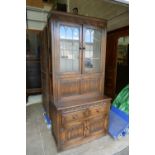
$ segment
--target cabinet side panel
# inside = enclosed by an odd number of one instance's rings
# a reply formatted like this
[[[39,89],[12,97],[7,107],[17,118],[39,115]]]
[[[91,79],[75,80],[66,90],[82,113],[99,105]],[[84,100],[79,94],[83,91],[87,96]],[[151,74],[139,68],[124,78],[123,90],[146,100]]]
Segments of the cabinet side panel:
[[[48,41],[47,43],[48,36],[47,27],[45,27],[42,33],[42,38],[41,53],[41,69],[42,85],[42,91],[43,101],[43,105],[45,109],[45,110],[49,116],[49,76],[48,61]]]

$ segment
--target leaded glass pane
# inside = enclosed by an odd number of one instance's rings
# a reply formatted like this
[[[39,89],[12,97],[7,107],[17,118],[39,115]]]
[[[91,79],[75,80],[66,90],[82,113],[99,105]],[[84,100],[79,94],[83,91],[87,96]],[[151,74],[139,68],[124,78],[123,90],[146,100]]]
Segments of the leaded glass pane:
[[[60,72],[78,72],[79,70],[79,37],[80,39],[79,35],[80,35],[79,29],[80,28],[76,27],[62,25],[60,27]]]
[[[92,71],[99,72],[100,70],[100,65],[101,49],[101,32],[100,30],[92,29],[87,28],[84,32],[84,38],[85,54],[84,62],[85,66],[85,71],[87,72]]]

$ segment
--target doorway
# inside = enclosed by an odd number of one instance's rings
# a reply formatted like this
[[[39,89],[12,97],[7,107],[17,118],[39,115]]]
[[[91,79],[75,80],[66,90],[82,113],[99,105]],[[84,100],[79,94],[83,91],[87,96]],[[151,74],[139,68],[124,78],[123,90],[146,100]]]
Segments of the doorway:
[[[113,99],[117,96],[120,91],[129,83],[129,27],[127,26],[107,33],[107,38],[106,57],[105,76],[105,94]]]
[[[129,85],[129,36],[123,36],[118,39],[117,50],[117,67],[116,84],[116,94],[118,94],[128,83]]]

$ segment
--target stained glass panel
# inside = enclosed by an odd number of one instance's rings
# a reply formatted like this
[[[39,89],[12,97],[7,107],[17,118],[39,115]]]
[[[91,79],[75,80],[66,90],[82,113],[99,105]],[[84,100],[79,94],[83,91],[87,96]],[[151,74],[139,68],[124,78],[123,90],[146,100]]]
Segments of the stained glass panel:
[[[100,70],[100,63],[101,51],[100,47],[101,49],[101,32],[100,30],[92,29],[87,28],[86,30],[85,28],[84,34],[84,38],[85,54],[84,62],[85,66],[85,71],[87,72],[92,71],[99,72]]]
[[[77,27],[68,26],[64,25],[61,25],[60,28],[60,72],[78,72],[79,70],[79,37],[80,39],[79,34],[80,36],[79,28]]]

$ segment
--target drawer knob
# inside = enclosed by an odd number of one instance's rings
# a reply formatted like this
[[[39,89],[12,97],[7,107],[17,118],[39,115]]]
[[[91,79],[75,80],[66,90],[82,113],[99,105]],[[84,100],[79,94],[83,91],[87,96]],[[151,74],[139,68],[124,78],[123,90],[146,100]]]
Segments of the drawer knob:
[[[96,112],[99,113],[99,110],[97,108]]]
[[[73,119],[77,119],[79,117],[77,115],[73,115],[72,117]]]

